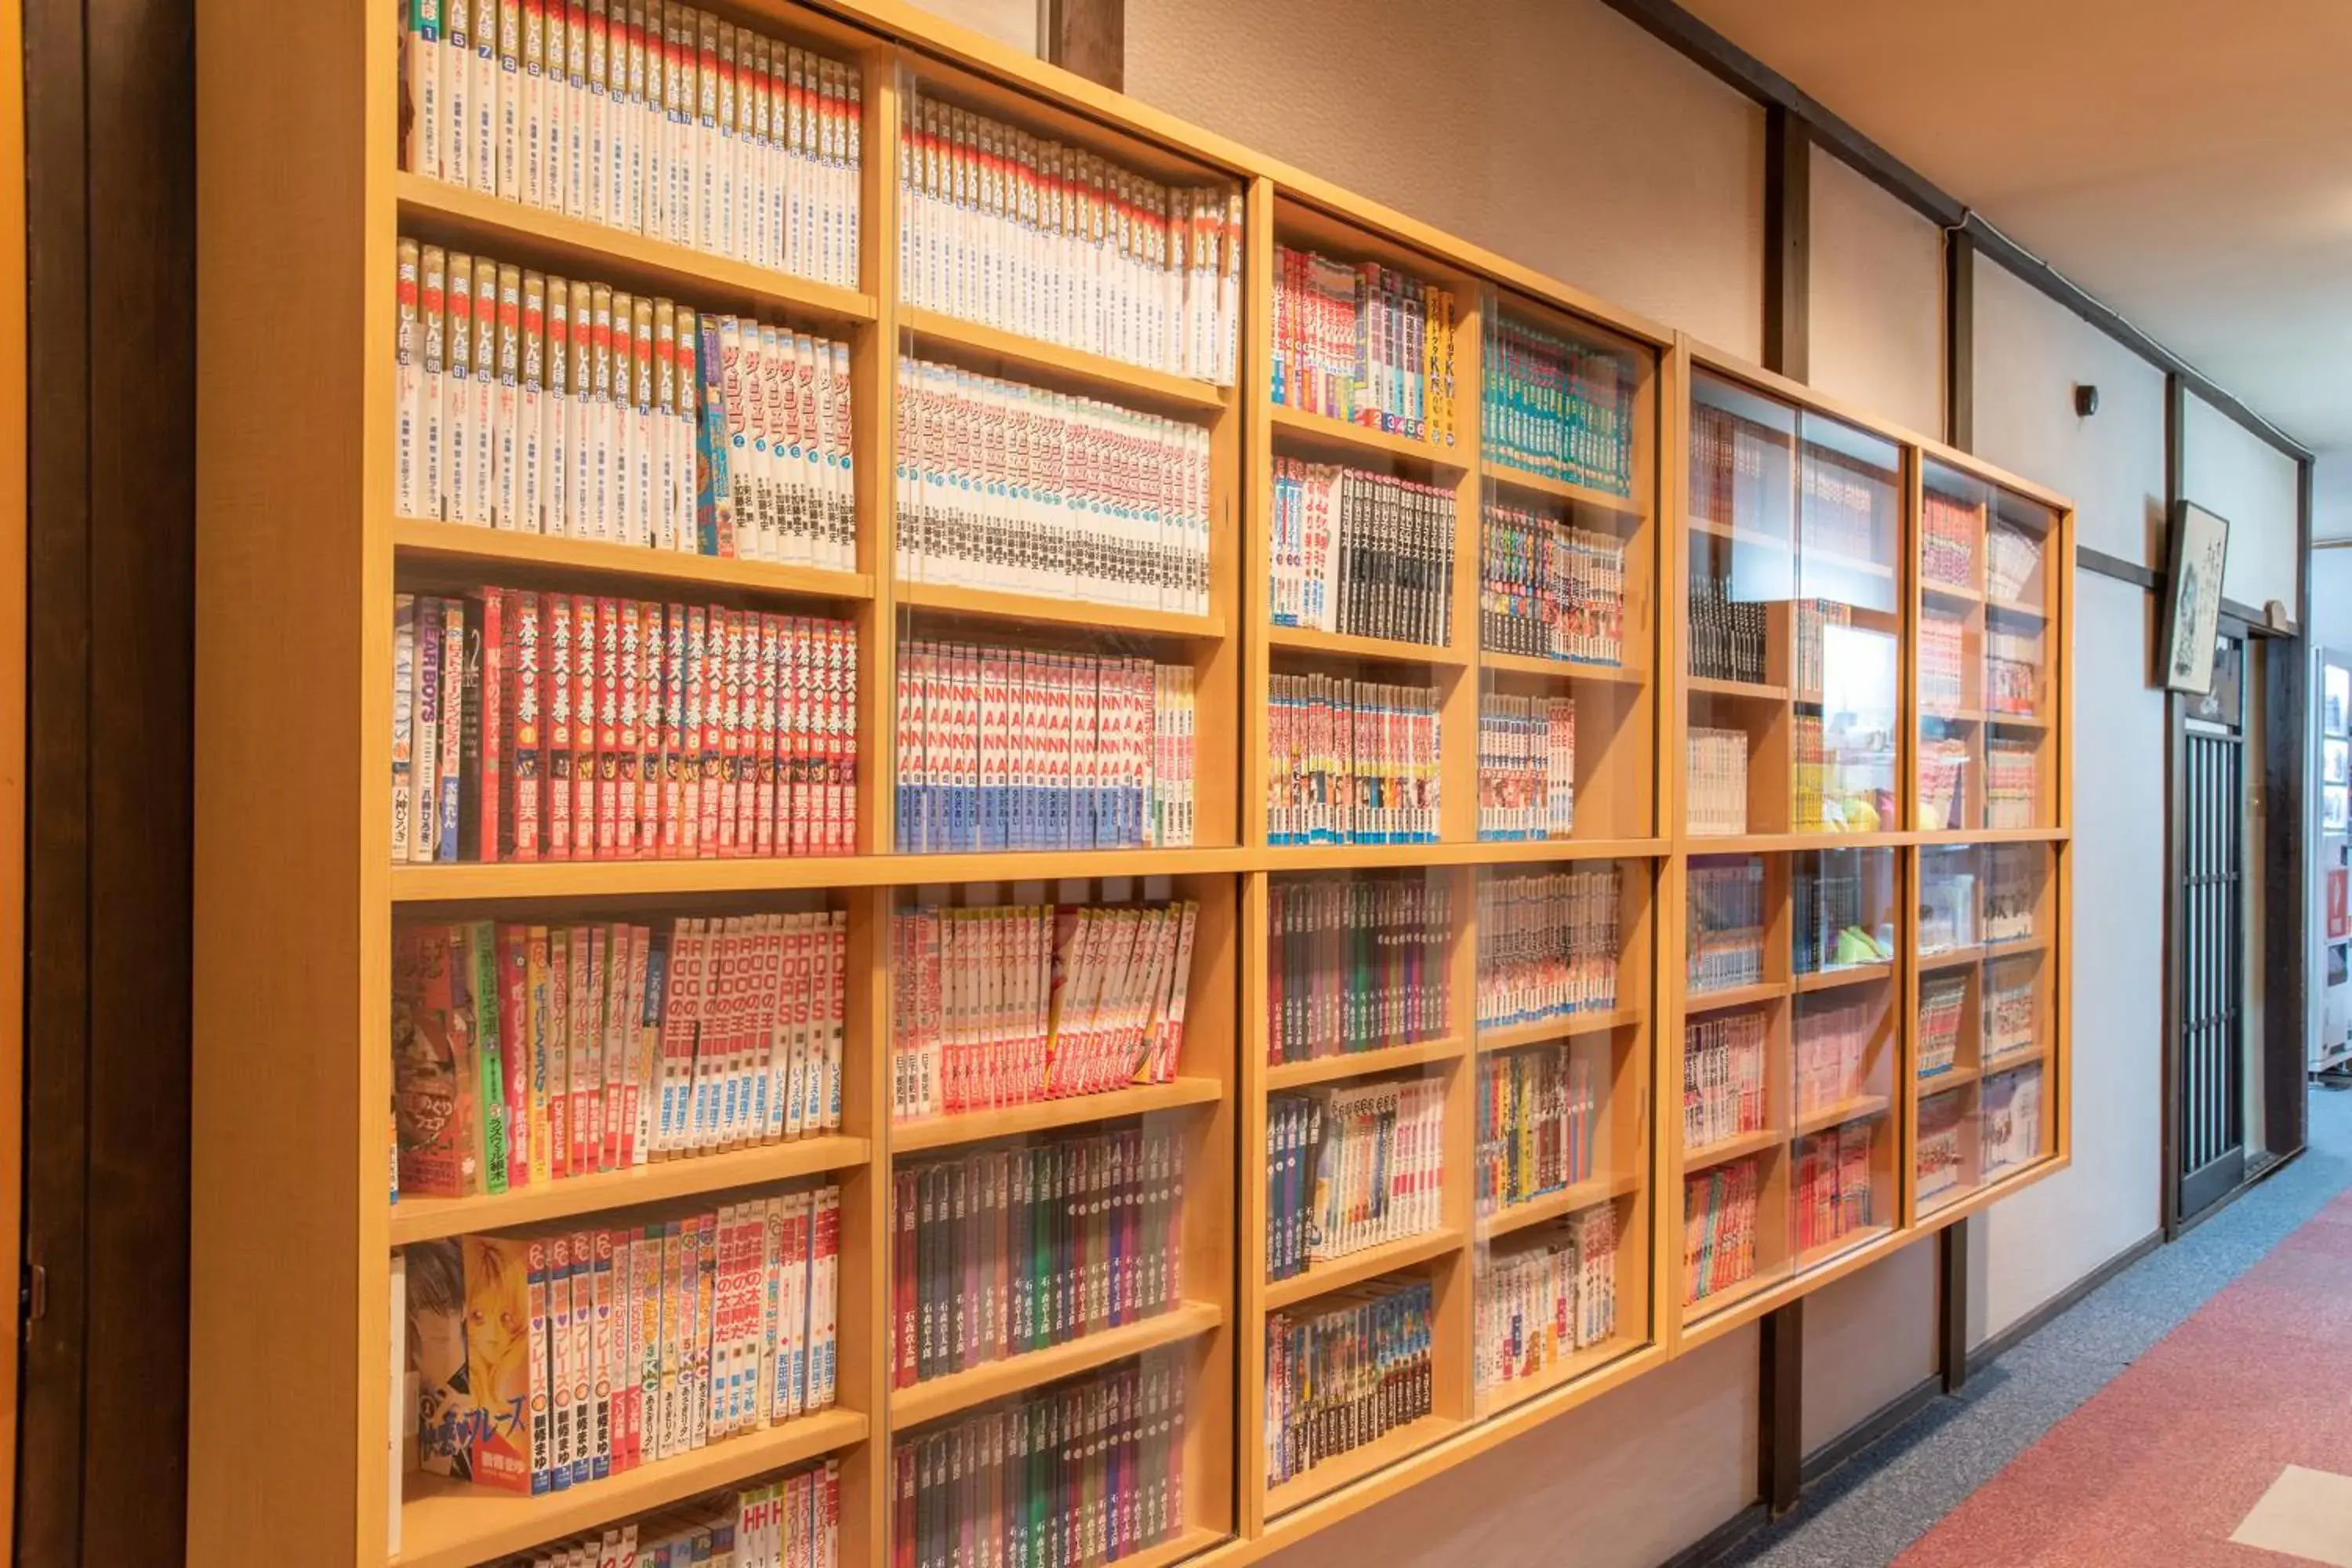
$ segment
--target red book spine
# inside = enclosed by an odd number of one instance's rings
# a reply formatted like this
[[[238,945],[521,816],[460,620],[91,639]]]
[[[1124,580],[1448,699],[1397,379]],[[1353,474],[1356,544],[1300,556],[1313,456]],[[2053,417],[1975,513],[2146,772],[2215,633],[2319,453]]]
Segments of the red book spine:
[[[757,721],[760,684],[758,670],[758,623],[756,615],[730,612],[730,652],[734,668],[728,746],[733,754],[729,769],[733,795],[733,843],[735,855],[746,858],[754,852],[756,839]]]
[[[700,761],[699,823],[700,852],[705,857],[719,857],[729,847],[721,840],[723,733],[725,729],[725,611],[715,607],[704,613],[704,632],[699,660],[703,710],[697,742]]]
[[[527,927],[502,924],[496,931],[499,1024],[504,1097],[508,1121],[508,1183],[510,1190],[527,1186],[530,1179],[532,1054],[529,1040]]]
[[[502,847],[502,831],[511,837],[500,804],[508,787],[510,718],[504,682],[511,636],[506,623],[506,594],[495,586],[482,591],[477,612],[480,627],[481,666],[478,694],[481,704],[479,772],[474,786],[478,791],[478,840],[479,858],[486,863],[511,858],[510,850]]]
[[[617,710],[614,760],[617,786],[614,841],[615,853],[625,859],[638,855],[641,677],[640,619],[638,605],[633,602],[614,602],[617,665],[616,689]]]
[[[748,729],[752,741],[746,771],[754,780],[754,853],[764,858],[775,853],[776,719],[779,692],[780,616],[761,613],[747,626],[747,637],[753,641],[758,695],[754,709],[754,723]]]
[[[542,599],[546,637],[545,692],[541,710],[547,728],[546,796],[545,819],[548,858],[560,860],[571,858],[572,788],[572,670],[573,638],[571,599],[562,594],[549,594]]]
[[[917,1217],[919,1173],[903,1169],[896,1173],[893,1270],[893,1387],[909,1387],[917,1381],[918,1363]]]
[[[512,684],[506,706],[512,719],[513,742],[510,752],[514,787],[509,816],[514,859],[536,860],[541,854],[542,754],[543,731],[541,600],[535,593],[516,595],[509,607],[508,627],[514,643],[506,662],[506,675]]]
[[[808,676],[814,625],[808,617],[794,616],[788,623],[780,683],[782,710],[779,738],[780,757],[779,807],[784,816],[779,831],[779,852],[793,855],[810,855],[818,847],[810,823],[808,744],[812,710]]]
[[[856,712],[857,652],[854,627],[845,621],[832,623],[833,658],[829,665],[835,696],[832,729],[833,745],[832,764],[835,795],[833,852],[837,855],[852,854],[856,847],[857,751]]]
[[[686,609],[686,636],[682,657],[685,700],[679,717],[678,753],[681,759],[680,855],[688,859],[699,857],[703,841],[703,791],[705,748],[705,710],[709,702],[708,668],[709,615],[701,606]]]
[[[598,718],[598,639],[594,597],[580,594],[572,598],[573,847],[574,858],[593,858],[597,853]]]
[[[687,614],[684,606],[673,604],[661,607],[662,634],[663,709],[661,717],[662,790],[659,809],[659,852],[662,858],[676,858],[681,852],[681,802],[685,764],[682,729],[686,700],[685,660]]]
[[[662,735],[666,700],[662,680],[665,643],[662,607],[649,602],[631,606],[639,622],[638,718],[638,815],[636,844],[638,857],[651,859],[659,852],[660,813],[659,803],[665,773]]]
[[[597,748],[596,845],[599,858],[614,858],[619,852],[621,737],[620,732],[619,653],[619,602],[607,596],[595,601],[596,649],[595,687]]]

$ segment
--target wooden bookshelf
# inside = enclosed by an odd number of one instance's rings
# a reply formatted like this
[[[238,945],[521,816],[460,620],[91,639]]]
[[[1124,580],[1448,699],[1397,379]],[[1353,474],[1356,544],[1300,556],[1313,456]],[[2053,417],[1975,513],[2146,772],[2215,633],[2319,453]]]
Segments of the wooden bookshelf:
[[[850,62],[864,88],[858,286],[839,289],[446,185],[400,170],[398,41],[389,17],[215,0],[199,32],[199,710],[190,1562],[244,1562],[258,1518],[289,1562],[456,1568],[823,1458],[841,1464],[843,1568],[887,1562],[892,1447],[918,1426],[1148,1351],[1180,1367],[1186,1408],[1181,1530],[1131,1560],[1241,1567],[1651,1369],[1754,1315],[2063,1167],[2070,1155],[2072,505],[2057,497],[1298,171],[889,0],[751,0],[740,17]],[[857,637],[858,837],[840,858],[388,865],[392,595],[492,584],[841,615]],[[850,348],[856,542],[849,571],[670,553],[397,516],[393,502],[394,242],[404,236],[824,332]],[[820,897],[847,915],[850,954],[842,1126],[834,1134],[462,1199],[384,1201],[392,935],[407,921],[659,919],[762,911]],[[842,1188],[837,1405],[553,1496],[519,1499],[397,1472],[390,1461],[393,1250],[467,1232],[564,1221],[823,1178]],[[899,112],[911,79],[936,94],[1173,182],[1235,181],[1244,198],[1239,382],[1222,388],[905,306],[898,275]],[[894,513],[898,362],[902,353],[1188,421],[1209,432],[1212,521],[1207,612],[1187,616],[902,580]],[[892,1187],[899,1160],[1141,1116],[1184,1151],[1181,1306],[1162,1316],[905,1390],[890,1387]],[[921,855],[894,849],[897,642],[909,624],[1026,646],[1147,651],[1194,672],[1196,833],[1190,847]],[[891,1120],[891,913],[969,889],[978,901],[1192,899],[1201,905],[1181,1060],[1174,1082],[920,1122]],[[1296,1063],[1269,1063],[1269,891],[1278,879],[1416,877],[1444,885],[1454,914],[1441,949],[1450,1014],[1440,1039]],[[1452,635],[1443,647],[1271,626],[1268,530],[1276,456],[1339,461],[1453,491]],[[1267,393],[1276,242],[1386,266],[1453,292],[1455,441],[1444,447],[1272,404]],[[1388,1076],[1434,1079],[1444,1088],[1438,1228],[1266,1282],[1267,1098]],[[1437,688],[1441,834],[1433,845],[1268,846],[1267,679],[1304,669]],[[1395,1272],[1431,1284],[1431,1413],[1278,1485],[1265,1482],[1265,1315]],[[1929,850],[2007,842],[2047,847],[2036,942],[1918,957],[1916,910],[1900,915],[1894,962],[1822,975],[1791,975],[1789,858],[1858,847],[1893,858],[1906,910]],[[1893,637],[1898,678],[1886,819],[1859,835],[1793,832],[1797,720],[1810,704],[1793,607],[1807,553],[1861,630]],[[1787,1213],[1793,1142],[1791,1014],[1843,987],[1885,1000],[1869,1108],[1881,1131],[1869,1226],[1800,1257]],[[1494,879],[1614,866],[1621,895],[1615,1006],[1480,1032],[1478,889]],[[1487,451],[1479,401],[1490,330],[1507,321],[1617,358],[1625,378],[1630,494],[1528,473]],[[1477,1297],[1490,1249],[1600,1204],[1618,1217],[1616,1331],[1531,1382],[1480,1392],[1473,1373]],[[1480,543],[1489,503],[1613,535],[1626,550],[1621,666],[1481,649]],[[1837,463],[1891,448],[1899,476],[1877,534],[1832,549],[1782,521],[1708,516],[1693,483],[1695,416],[1784,420],[1787,450]],[[1474,1205],[1479,1073],[1513,1050],[1561,1051],[1592,1076],[1598,1177],[1480,1219]],[[1951,732],[2026,743],[2037,791],[2030,827],[1987,828],[1980,781],[1953,826],[1922,826],[1917,636],[1927,605],[1963,616],[1979,645]],[[1478,840],[1478,711],[1485,693],[1574,698],[1579,720],[1574,837],[1543,843]],[[2041,1155],[1923,1204],[1912,1195],[1918,1101],[1951,1089],[1974,1107],[1984,1076],[2041,1064]],[[1683,1028],[1696,1016],[1748,1005],[1770,1015],[1770,1131],[1699,1151],[1680,1146]],[[1730,853],[1767,860],[1764,983],[1693,995],[1682,984],[1691,861]],[[1921,978],[1962,970],[1975,1007],[1995,963],[2034,953],[2032,1046],[1915,1079]],[[1791,576],[1767,616],[1764,679],[1705,680],[1689,674],[1687,571],[1704,548]],[[1756,1277],[1685,1307],[1684,1176],[1753,1155],[1768,1174]],[[1983,522],[2042,539],[2045,563],[2021,592],[1949,585],[1918,571],[1923,475],[1976,485]],[[1687,831],[1686,730],[1713,714],[1751,734],[1749,832],[1712,839]],[[2046,635],[2031,720],[1989,711],[1980,642],[1987,625]],[[240,1458],[258,1426],[302,1436],[263,1467]]]

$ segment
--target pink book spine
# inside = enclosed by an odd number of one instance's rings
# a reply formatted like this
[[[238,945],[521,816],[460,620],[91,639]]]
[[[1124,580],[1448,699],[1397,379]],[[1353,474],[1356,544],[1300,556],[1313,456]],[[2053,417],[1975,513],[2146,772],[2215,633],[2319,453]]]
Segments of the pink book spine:
[[[616,855],[626,859],[638,855],[639,793],[642,652],[639,642],[641,626],[638,605],[629,600],[614,602],[617,667],[615,688],[617,706],[614,763],[618,796],[615,816],[614,847]]]
[[[542,596],[546,639],[545,691],[541,710],[547,729],[545,773],[547,787],[545,823],[548,858],[569,859],[572,852],[572,807],[574,761],[572,729],[573,637],[572,603],[569,595],[551,594]]]
[[[574,859],[594,858],[597,847],[598,713],[598,643],[595,602],[592,595],[577,595],[572,600],[572,847]]]
[[[619,660],[619,607],[617,600],[607,597],[595,600],[595,685],[593,692],[595,707],[597,759],[595,807],[597,856],[601,859],[612,859],[619,853],[619,824],[621,739]]]

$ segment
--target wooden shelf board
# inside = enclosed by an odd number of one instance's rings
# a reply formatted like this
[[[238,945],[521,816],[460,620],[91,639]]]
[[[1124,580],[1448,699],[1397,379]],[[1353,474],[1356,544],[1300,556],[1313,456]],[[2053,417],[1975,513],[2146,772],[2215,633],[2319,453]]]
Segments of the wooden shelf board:
[[[1621,1333],[1573,1352],[1555,1367],[1538,1376],[1517,1381],[1486,1391],[1488,1416],[1571,1384],[1643,1347],[1645,1342],[1636,1336]]]
[[[1019,1393],[1139,1353],[1194,1338],[1215,1330],[1223,1321],[1223,1310],[1212,1302],[1188,1302],[1155,1317],[1098,1331],[1070,1342],[889,1392],[892,1428],[898,1431],[1010,1394]]]
[[[501,1194],[451,1198],[405,1197],[389,1207],[389,1242],[394,1247],[464,1234],[501,1229],[575,1215],[793,1179],[864,1165],[870,1157],[869,1141],[858,1137],[822,1136],[701,1156],[654,1162],[628,1169],[533,1184]]]
[[[1989,725],[2000,727],[2044,731],[2050,728],[2050,720],[2039,715],[2007,712],[1995,710],[1984,710],[1981,715],[1982,721]]]
[[[1916,960],[1916,967],[1922,972],[1969,965],[1979,963],[1984,958],[1986,950],[1979,944],[1971,944],[1930,953],[1921,953]]]
[[[1800,1137],[1853,1121],[1880,1116],[1886,1112],[1891,1102],[1885,1095],[1866,1094],[1853,1097],[1798,1116],[1793,1132]]]
[[[1784,685],[1734,680],[1687,675],[1684,680],[1685,690],[1694,696],[1703,695],[1764,702],[1787,702],[1790,689]]]
[[[1690,530],[1715,537],[1730,540],[1738,543],[1786,553],[1791,546],[1788,537],[1692,513],[1686,520]]]
[[[2045,1047],[2038,1043],[1987,1058],[1977,1070],[1979,1079],[2029,1066],[2046,1065],[2048,1052]]]
[[[1929,596],[1958,603],[1980,604],[1985,600],[1981,588],[1943,583],[1922,574],[1919,579],[1921,589]]]
[[[1641,1186],[1641,1177],[1631,1173],[1593,1177],[1563,1189],[1501,1208],[1479,1222],[1480,1234],[1489,1240],[1541,1224],[1631,1194]]]
[[[1268,405],[1276,443],[1308,445],[1336,451],[1360,463],[1370,458],[1395,458],[1456,473],[1465,470],[1475,458],[1468,445],[1446,447],[1381,431],[1279,404]]]
[[[1801,1276],[1815,1268],[1877,1240],[1892,1233],[1894,1227],[1886,1223],[1863,1226],[1833,1240],[1799,1253],[1793,1263],[1794,1272]]]
[[[548,536],[417,518],[400,518],[393,522],[393,541],[398,560],[473,568],[507,566],[561,572],[652,585],[688,586],[840,601],[868,601],[875,594],[870,574],[747,560],[705,556],[597,541]]]
[[[1781,998],[1790,994],[1790,984],[1784,980],[1769,980],[1761,983],[1707,990],[1694,990],[1685,992],[1685,1013],[1689,1014],[1715,1011]]]
[[[868,295],[457,187],[439,180],[401,171],[394,178],[403,234],[418,226],[516,258],[526,252],[561,269],[604,281],[641,282],[667,287],[697,307],[741,301],[809,313],[840,322],[871,322],[878,312]]]
[[[1395,1069],[1459,1059],[1465,1046],[1460,1037],[1447,1037],[1297,1061],[1268,1064],[1265,1070],[1265,1085],[1268,1090],[1279,1090]]]
[[[893,1123],[888,1139],[893,1154],[900,1154],[1129,1116],[1170,1111],[1218,1100],[1224,1089],[1219,1079],[1195,1077],[1093,1094],[1071,1096],[1021,1105]]]
[[[2046,934],[2036,933],[2029,936],[2001,940],[1990,940],[1983,943],[1980,951],[1988,963],[2006,957],[2044,952],[2051,944]]]
[[[1839,552],[1804,544],[1801,542],[1799,546],[1798,569],[1800,578],[1799,597],[1805,598],[1821,596],[1803,594],[1801,579],[1807,564],[1817,564],[1829,571],[1844,573],[1892,582],[1896,574],[1892,565]],[[1854,608],[1884,614],[1889,612],[1869,605],[1855,605]]]
[[[1659,838],[1580,838],[1539,841],[1458,840],[1416,845],[1271,845],[1243,851],[1247,860],[1237,868],[1274,871],[1330,871],[1395,867],[1424,868],[1463,865],[1514,865],[1610,858],[1647,858],[1666,854],[1666,841]]]
[[[531,1498],[431,1477],[408,1476],[401,1521],[402,1551],[391,1560],[392,1568],[467,1568],[579,1531],[630,1516],[846,1447],[868,1436],[868,1421],[863,1414],[835,1409],[730,1439],[583,1486]]]
[[[1305,1473],[1266,1489],[1265,1510],[1269,1518],[1339,1489],[1362,1479],[1460,1429],[1465,1423],[1451,1417],[1430,1414],[1394,1429],[1369,1444],[1321,1461]]]
[[[1449,1227],[1439,1228],[1364,1248],[1339,1258],[1315,1263],[1300,1274],[1265,1283],[1260,1296],[1264,1308],[1270,1311],[1395,1270],[1410,1268],[1459,1251],[1465,1239],[1461,1231]]]
[[[1058,377],[1079,384],[1102,400],[1128,404],[1143,403],[1184,413],[1214,414],[1223,411],[1232,401],[1232,391],[1204,381],[1149,368],[901,303],[894,312],[897,327],[915,337],[1000,361],[1012,379],[1020,379],[1023,372]]]
[[[902,581],[894,585],[894,601],[899,607],[1019,622],[1037,622],[1097,628],[1111,635],[1134,634],[1202,641],[1221,641],[1226,634],[1224,617],[1057,598],[942,584]]]
[[[391,896],[395,903],[444,903],[763,892],[772,890],[1117,877],[1207,875],[1253,868],[1249,851],[1227,848],[1160,848],[649,860],[548,861],[393,867],[390,873]]]
[[[1633,1007],[1576,1013],[1525,1023],[1479,1030],[1475,1046],[1482,1054],[1599,1033],[1642,1022],[1647,1014],[1644,1008]]]
[[[1377,637],[1360,637],[1301,627],[1270,625],[1265,628],[1270,647],[1336,658],[1368,658],[1392,663],[1459,667],[1468,663],[1469,655],[1462,649]]]
[[[2042,605],[2000,596],[1988,592],[1984,600],[1988,608],[1994,611],[2041,620],[2048,619],[2047,608]]]
[[[1513,654],[1482,649],[1477,656],[1482,669],[1576,682],[1602,683],[1639,687],[1647,683],[1647,670],[1635,666],[1607,665],[1570,659]]]
[[[1801,973],[1795,977],[1795,989],[1801,995],[1883,981],[1891,978],[1895,971],[1892,961]]]
[[[1502,489],[1640,519],[1645,514],[1640,500],[1631,495],[1622,496],[1600,489],[1522,469],[1491,457],[1481,468],[1482,476]]]
[[[1932,1074],[1924,1074],[1915,1078],[1915,1098],[1924,1100],[1950,1089],[1974,1083],[1979,1076],[1979,1068],[1955,1063],[1950,1067]]]
[[[1790,1138],[1787,1129],[1773,1127],[1720,1141],[1716,1143],[1685,1151],[1682,1164],[1685,1175],[1752,1155],[1784,1148]]]
[[[1230,1539],[1230,1532],[1205,1526],[1194,1526],[1166,1541],[1134,1551],[1118,1560],[1120,1568],[1168,1568]]]
[[[1790,1275],[1785,1264],[1776,1263],[1769,1268],[1762,1268],[1748,1279],[1684,1304],[1684,1321],[1686,1327],[1726,1311],[1756,1296],[1787,1282]]]

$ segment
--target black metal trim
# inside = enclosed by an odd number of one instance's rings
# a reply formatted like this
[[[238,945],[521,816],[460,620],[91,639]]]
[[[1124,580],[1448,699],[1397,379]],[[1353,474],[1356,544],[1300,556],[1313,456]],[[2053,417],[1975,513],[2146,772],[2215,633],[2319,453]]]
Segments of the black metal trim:
[[[2292,459],[2305,460],[2313,454],[2154,339],[2000,231],[1777,72],[1671,0],[1606,0],[1611,7],[1759,104],[1783,110],[1806,123],[1815,142],[1941,228],[1964,234],[1983,255],[2185,384],[2242,427]]]
[[[1758,1493],[1773,1518],[1782,1516],[1799,1501],[1802,1479],[1801,1425],[1804,1298],[1799,1297],[1765,1314],[1759,1322]]]
[[[1969,1261],[1969,1222],[1965,1219],[1944,1227],[1937,1237],[1938,1313],[1937,1325],[1937,1384],[1944,1393],[1957,1394],[1964,1388],[1969,1374],[1967,1311]]]
[[[2075,552],[2077,568],[2136,585],[2150,592],[2160,590],[2163,579],[2159,573],[2150,568],[2078,543]]]
[[[1750,1502],[1703,1536],[1663,1562],[1659,1568],[1709,1568],[1728,1557],[1770,1521],[1762,1502]]]
[[[1965,231],[1947,229],[1944,247],[1945,438],[1951,447],[1963,451],[1973,450],[1973,349],[1975,339],[1975,243]]]
[[[1780,106],[1767,106],[1764,211],[1765,225],[1762,355],[1765,367],[1801,383],[1810,379],[1810,343],[1811,135],[1805,121]]]

